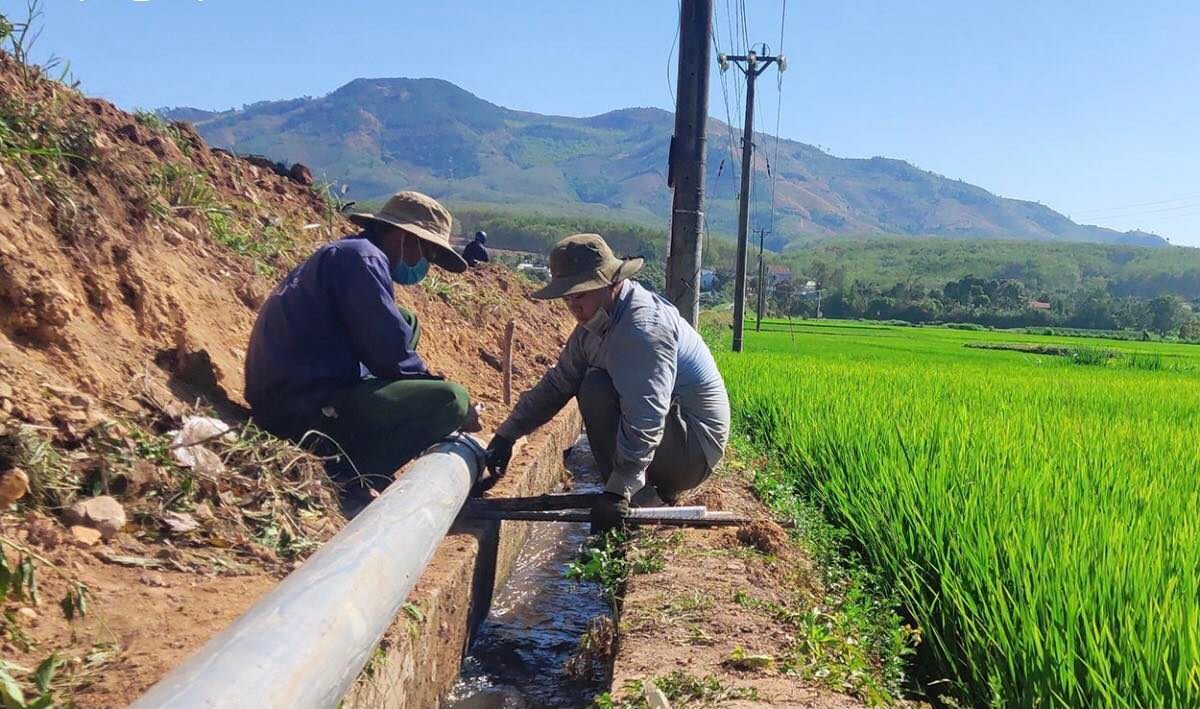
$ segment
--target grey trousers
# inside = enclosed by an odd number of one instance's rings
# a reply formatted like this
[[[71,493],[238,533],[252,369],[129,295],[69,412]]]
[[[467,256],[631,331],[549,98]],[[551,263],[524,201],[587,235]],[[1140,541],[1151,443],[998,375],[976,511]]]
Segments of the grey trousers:
[[[667,415],[663,437],[647,470],[647,484],[653,486],[662,500],[672,503],[684,492],[700,485],[711,473],[697,435],[690,435],[677,403],[673,401]],[[592,367],[585,375],[576,396],[594,458],[606,484],[611,476],[618,432],[621,422],[620,399],[607,372]],[[635,494],[635,503],[644,498],[643,494]]]

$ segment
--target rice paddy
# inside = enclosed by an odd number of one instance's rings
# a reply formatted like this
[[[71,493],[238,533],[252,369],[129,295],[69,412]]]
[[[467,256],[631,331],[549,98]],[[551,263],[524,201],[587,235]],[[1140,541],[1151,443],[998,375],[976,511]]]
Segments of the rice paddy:
[[[790,469],[796,487],[854,539],[864,560],[895,588],[924,638],[922,672],[930,698],[943,693],[967,705],[1014,707],[1200,707],[1200,375],[1200,346],[888,326],[856,322],[770,322],[761,333],[747,332],[746,353],[718,353],[739,427]],[[1069,348],[1074,355],[1046,354],[1029,347],[978,348],[979,342]]]

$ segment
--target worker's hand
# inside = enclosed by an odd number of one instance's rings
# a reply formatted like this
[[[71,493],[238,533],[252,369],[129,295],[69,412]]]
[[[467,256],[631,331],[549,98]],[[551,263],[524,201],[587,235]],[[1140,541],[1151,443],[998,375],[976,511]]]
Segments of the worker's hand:
[[[500,435],[494,435],[485,452],[486,467],[489,473],[488,477],[480,482],[480,492],[489,489],[506,473],[513,451],[514,442]]]
[[[467,415],[460,427],[460,430],[466,433],[476,433],[482,430],[483,427],[480,419],[480,415],[482,408],[480,404],[472,403],[468,409]]]
[[[628,500],[623,496],[615,493],[605,492],[594,503],[591,510],[591,535],[602,534],[614,528],[624,528],[626,519],[630,513],[630,505]]]

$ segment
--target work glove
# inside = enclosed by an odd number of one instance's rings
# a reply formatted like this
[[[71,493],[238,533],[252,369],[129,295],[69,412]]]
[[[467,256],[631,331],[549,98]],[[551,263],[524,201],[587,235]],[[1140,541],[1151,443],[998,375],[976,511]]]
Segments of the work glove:
[[[615,493],[605,492],[594,503],[591,510],[591,534],[596,535],[602,534],[614,528],[624,528],[626,519],[630,513],[630,505],[628,500],[623,496]]]
[[[485,461],[489,476],[480,482],[480,492],[491,488],[506,472],[512,456],[514,442],[500,435],[494,435],[485,451]]]

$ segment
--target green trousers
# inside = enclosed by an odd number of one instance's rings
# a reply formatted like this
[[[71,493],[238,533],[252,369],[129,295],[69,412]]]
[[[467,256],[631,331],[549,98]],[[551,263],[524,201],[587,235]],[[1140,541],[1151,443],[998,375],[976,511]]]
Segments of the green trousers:
[[[389,485],[398,469],[433,444],[459,429],[466,420],[469,407],[468,392],[457,383],[431,379],[405,379],[399,380],[365,379],[336,392],[319,426],[320,430],[335,440],[353,465],[340,467],[338,478],[356,476],[359,484],[381,490]],[[401,313],[414,328],[414,350],[419,339],[419,326],[413,314],[401,308]]]

